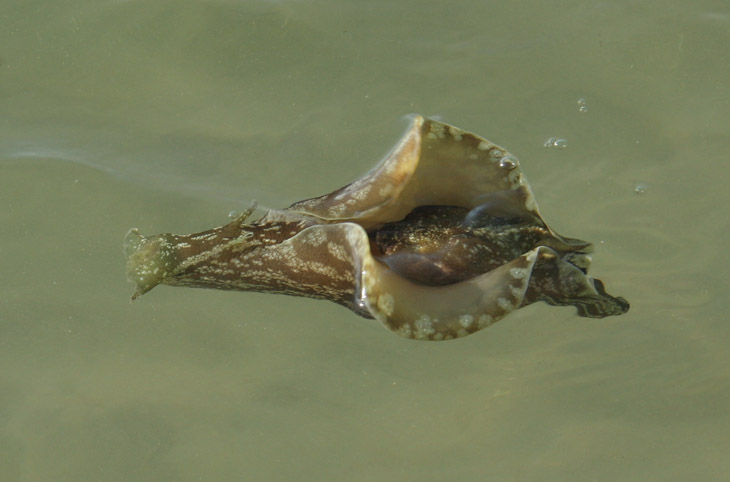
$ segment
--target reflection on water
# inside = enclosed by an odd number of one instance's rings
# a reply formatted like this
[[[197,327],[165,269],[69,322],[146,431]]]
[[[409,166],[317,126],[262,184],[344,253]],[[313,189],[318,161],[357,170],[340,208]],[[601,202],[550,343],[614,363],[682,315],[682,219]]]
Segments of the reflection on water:
[[[0,298],[0,467],[1,480],[638,480],[724,480],[727,463],[729,383],[724,260],[729,96],[726,46],[730,17],[711,2],[524,4],[421,5],[414,2],[378,3],[198,1],[120,2],[13,0],[5,6],[0,33],[0,226],[0,266],[4,274]],[[257,199],[263,207],[279,207],[335,188],[365,173],[400,136],[408,112],[436,115],[510,148],[517,156],[554,229],[596,241],[595,271],[633,304],[626,317],[588,322],[567,309],[531,306],[475,336],[443,344],[410,343],[336,306],[295,298],[163,288],[130,305],[120,240],[131,225],[148,232],[193,232],[225,221],[226,214]]]

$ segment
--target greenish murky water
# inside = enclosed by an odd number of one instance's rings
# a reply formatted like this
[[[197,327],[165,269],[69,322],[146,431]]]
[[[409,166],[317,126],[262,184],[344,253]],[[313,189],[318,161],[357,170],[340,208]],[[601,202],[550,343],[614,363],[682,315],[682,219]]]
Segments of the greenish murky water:
[[[730,142],[730,9],[721,2],[526,1],[522,2],[157,1],[9,0],[0,15],[0,477],[8,481],[101,481],[276,480],[723,481],[730,471],[730,324],[727,319],[728,153]],[[633,304],[627,316],[600,320],[581,319],[571,309],[534,305],[473,336],[444,344],[404,340],[334,304],[278,296],[159,287],[131,305],[121,245],[126,230],[136,226],[144,233],[197,231],[225,223],[229,212],[243,210],[252,198],[271,208],[334,190],[364,173],[388,151],[405,127],[404,114],[434,115],[485,137],[518,155],[546,219],[559,232],[596,243],[592,273]]]

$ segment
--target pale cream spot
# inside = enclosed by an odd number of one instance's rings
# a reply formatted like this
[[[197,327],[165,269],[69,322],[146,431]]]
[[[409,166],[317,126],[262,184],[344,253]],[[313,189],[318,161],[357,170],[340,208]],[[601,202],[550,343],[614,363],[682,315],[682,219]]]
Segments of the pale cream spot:
[[[453,138],[457,142],[462,140],[462,131],[459,129],[452,126],[449,127],[449,132]]]
[[[387,317],[392,316],[394,309],[395,301],[392,295],[388,293],[383,293],[378,297],[377,302],[378,309]]]
[[[505,298],[501,297],[500,296],[497,300],[497,304],[504,310],[506,311],[510,311],[514,309],[514,306],[511,301]]]
[[[480,315],[477,321],[479,328],[485,328],[491,324],[493,323],[493,319],[490,315],[486,314],[481,314],[483,315]]]
[[[377,282],[376,277],[372,275],[372,265],[369,263],[363,263],[363,270],[362,281],[364,285],[365,289],[367,293],[372,293],[375,287]]]
[[[415,331],[415,338],[422,339],[428,338],[428,336],[436,332],[433,327],[433,323],[429,315],[422,314],[414,323]]]
[[[509,270],[509,271],[512,277],[519,280],[523,279],[527,276],[528,272],[527,268],[514,267]]]
[[[409,324],[405,324],[398,328],[398,334],[404,337],[408,338],[412,338],[413,336],[412,329],[410,325]]]
[[[437,139],[437,135],[435,133],[431,132],[430,132],[425,136],[429,139]]]
[[[299,264],[301,269],[322,275],[327,278],[334,279],[338,277],[338,273],[336,269],[329,265],[321,262],[309,261],[311,262],[304,262]],[[291,265],[294,267],[297,265]]]
[[[486,151],[490,149],[491,145],[489,142],[485,141],[481,141],[477,146],[478,149],[484,151]]]
[[[388,183],[380,187],[378,193],[380,197],[384,197],[388,196],[393,192],[394,188],[393,184]]]
[[[463,314],[459,316],[459,323],[465,328],[469,328],[467,327],[471,326],[474,321],[474,319],[473,315],[469,314]]]
[[[349,257],[345,247],[337,243],[332,242],[328,242],[327,245],[328,252],[335,258],[344,261],[348,261]]]
[[[351,198],[344,201],[349,204],[353,204],[357,201],[366,199],[372,189],[373,185],[371,184],[362,186],[362,188],[352,193]]]
[[[387,162],[382,170],[385,174],[392,175],[395,171],[399,169],[399,163],[394,160],[392,160]]]
[[[196,240],[212,240],[216,238],[217,237],[217,233],[211,233],[211,234],[196,236],[191,237],[191,239]]]
[[[443,124],[437,123],[432,123],[431,126],[431,133],[434,133],[437,137],[442,139],[445,138],[445,127]]]
[[[507,178],[508,180],[510,185],[515,189],[521,185],[521,173],[518,169],[514,169],[508,174]]]
[[[538,250],[536,249],[531,251],[526,255],[525,256],[526,261],[527,259],[528,264],[530,264],[534,263],[535,260],[537,255]]]
[[[329,209],[328,214],[333,217],[337,217],[343,215],[347,207],[345,203],[338,203],[329,207]]]
[[[556,255],[553,252],[541,250],[540,256],[542,260],[549,261],[556,259]]]
[[[514,287],[510,287],[511,292],[513,296],[517,299],[521,299],[521,298],[523,295],[523,291],[520,287],[516,287],[512,286]]]
[[[365,233],[353,225],[349,225],[346,234],[347,243],[359,250],[362,247],[363,235]]]
[[[457,337],[464,337],[468,335],[469,334],[466,330],[462,328],[457,331]]]
[[[320,246],[328,240],[326,232],[320,229],[314,229],[308,230],[308,236],[302,240],[316,247]]]
[[[537,213],[538,209],[535,201],[533,196],[529,195],[525,201],[525,206],[528,211]]]

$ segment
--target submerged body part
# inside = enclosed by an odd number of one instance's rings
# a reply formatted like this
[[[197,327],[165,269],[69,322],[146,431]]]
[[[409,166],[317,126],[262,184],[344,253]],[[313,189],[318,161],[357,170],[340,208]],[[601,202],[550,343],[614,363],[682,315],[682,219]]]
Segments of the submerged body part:
[[[467,335],[492,324],[514,310],[540,300],[553,305],[575,305],[580,316],[598,318],[625,313],[630,308],[627,300],[607,294],[601,281],[587,276],[592,246],[587,242],[558,235],[544,222],[515,156],[481,137],[437,121],[417,116],[395,148],[378,166],[358,180],[330,194],[299,202],[283,210],[271,210],[254,222],[247,221],[254,207],[227,225],[191,235],[162,234],[146,237],[131,229],[125,241],[128,277],[137,285],[133,300],[159,284],[287,294],[334,301],[362,316],[379,320],[384,326],[405,337],[427,340],[445,340]]]

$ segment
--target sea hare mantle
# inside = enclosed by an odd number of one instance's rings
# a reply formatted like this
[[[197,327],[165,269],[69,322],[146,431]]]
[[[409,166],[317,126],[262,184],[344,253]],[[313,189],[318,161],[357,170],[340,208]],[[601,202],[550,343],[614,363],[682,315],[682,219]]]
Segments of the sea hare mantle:
[[[587,276],[591,243],[558,235],[544,222],[516,157],[481,137],[436,120],[415,116],[407,132],[383,161],[363,177],[327,195],[298,202],[283,210],[272,210],[256,221],[248,222],[254,207],[225,226],[189,235],[162,234],[146,237],[131,229],[124,242],[129,279],[137,285],[133,300],[159,284],[287,294],[333,301],[366,318],[375,318],[396,334],[422,340],[444,340],[465,336],[487,327],[514,310],[541,300],[552,305],[575,305],[580,316],[598,318],[626,313],[630,305],[625,299],[607,294],[601,281]]]

